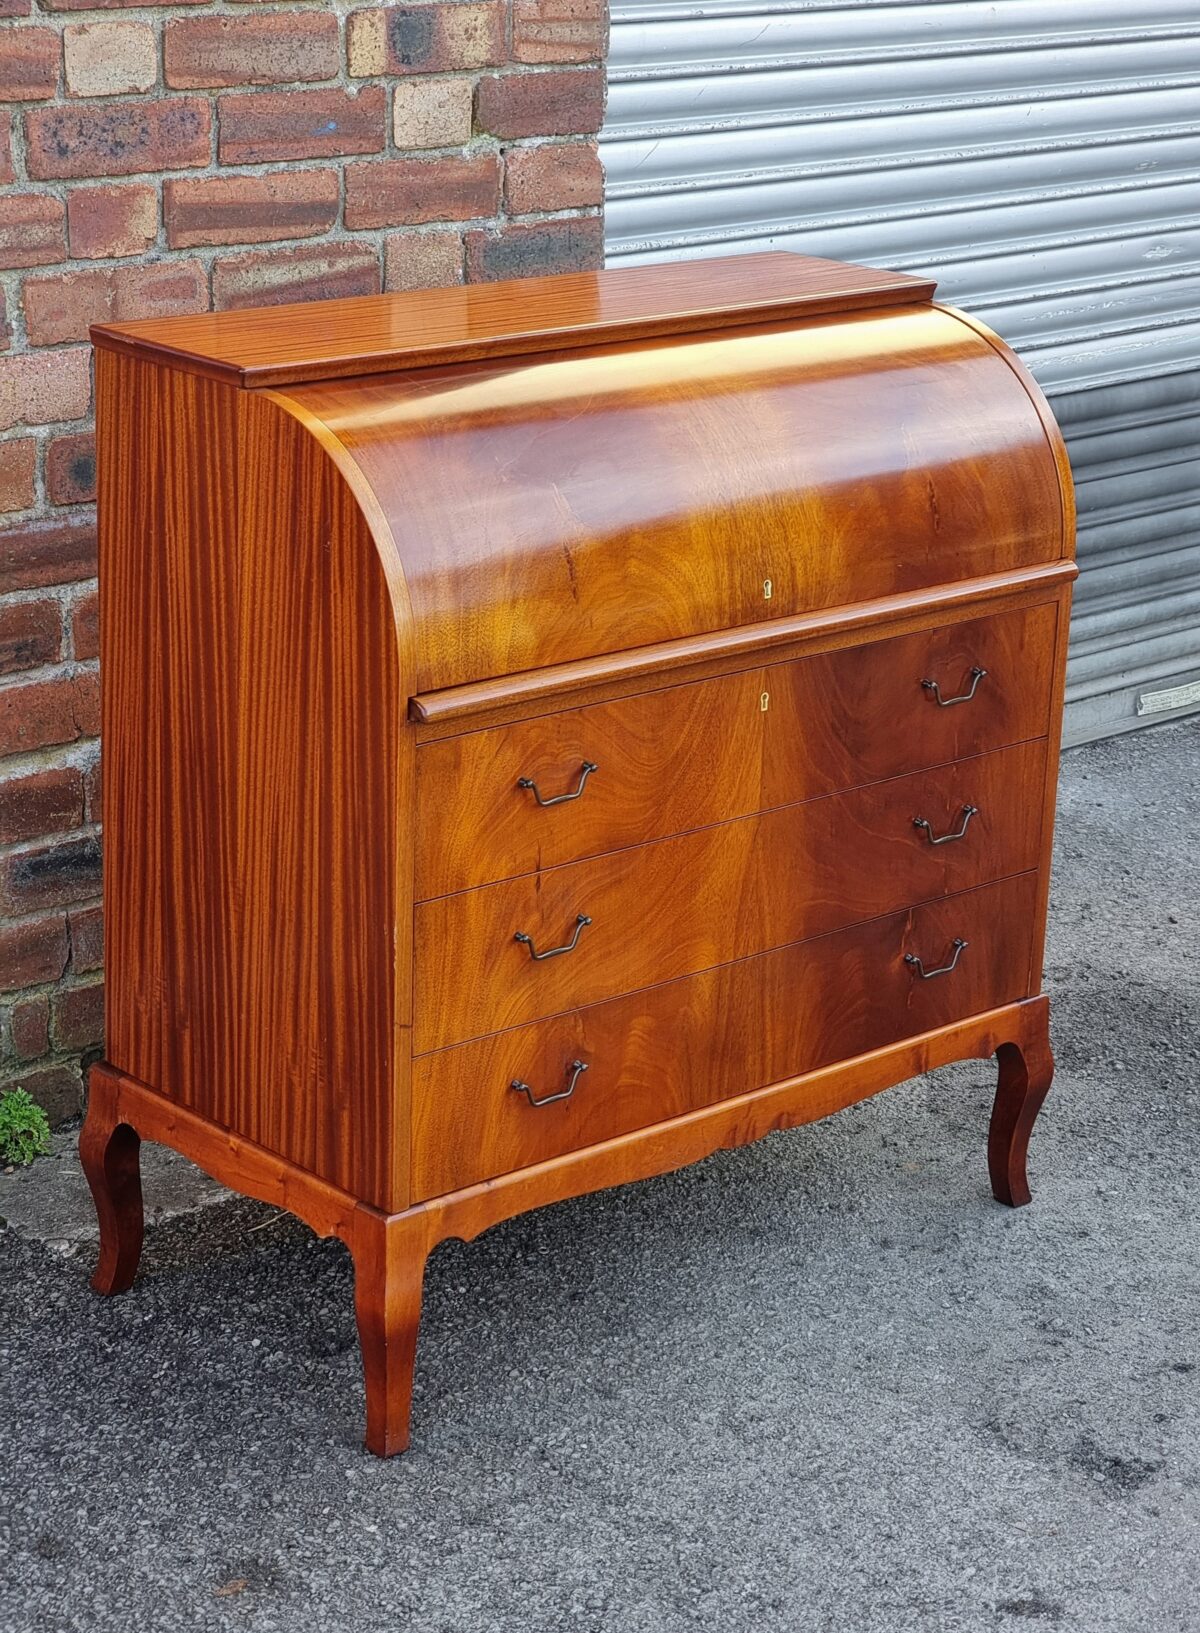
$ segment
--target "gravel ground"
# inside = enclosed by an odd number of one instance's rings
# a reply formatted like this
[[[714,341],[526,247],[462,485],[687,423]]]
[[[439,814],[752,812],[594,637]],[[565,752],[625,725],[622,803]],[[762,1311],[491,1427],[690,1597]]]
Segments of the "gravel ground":
[[[550,1208],[433,1254],[419,1354],[413,1450],[385,1464],[359,1448],[362,1401],[347,1254],[272,1211],[237,1200],[152,1230],[140,1282],[123,1298],[100,1301],[86,1290],[87,1261],[2,1233],[0,1629],[49,1630],[528,1633],[540,1630],[878,1633],[1039,1628],[1193,1633],[1200,1625],[1200,969],[1197,965],[1200,727],[1190,722],[1075,751],[1065,760],[1049,971],[1060,1073],[1032,1147],[1033,1206],[1013,1214],[990,1201],[983,1155],[993,1073],[979,1063],[941,1071],[829,1120],[662,1179]]]

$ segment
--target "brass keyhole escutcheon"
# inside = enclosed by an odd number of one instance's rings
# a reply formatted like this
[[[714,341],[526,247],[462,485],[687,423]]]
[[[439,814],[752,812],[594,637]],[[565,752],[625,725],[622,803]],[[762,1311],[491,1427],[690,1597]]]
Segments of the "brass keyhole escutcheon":
[[[766,578],[763,582],[763,599],[767,601],[771,600],[773,595],[773,582],[771,578]]]
[[[770,701],[770,693],[767,691],[763,691],[760,696],[760,711],[765,712],[768,710]]]

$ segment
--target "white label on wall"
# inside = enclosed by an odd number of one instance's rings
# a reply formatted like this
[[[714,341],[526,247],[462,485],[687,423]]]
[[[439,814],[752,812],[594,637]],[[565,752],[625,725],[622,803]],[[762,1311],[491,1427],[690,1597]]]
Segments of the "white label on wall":
[[[1137,714],[1141,716],[1161,712],[1166,712],[1190,706],[1200,706],[1200,680],[1154,692],[1141,694],[1137,701]]]

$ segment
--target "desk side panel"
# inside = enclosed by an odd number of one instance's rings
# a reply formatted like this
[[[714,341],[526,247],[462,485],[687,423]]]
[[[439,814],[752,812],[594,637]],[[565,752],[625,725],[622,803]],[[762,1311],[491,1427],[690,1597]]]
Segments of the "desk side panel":
[[[102,657],[106,783],[106,956],[110,1005],[107,1054],[112,1064],[186,1107],[378,1207],[403,1205],[408,1121],[397,1119],[395,952],[399,682],[391,604],[369,532],[348,489],[320,447],[276,405],[217,383],[116,356],[98,357],[100,425]]]

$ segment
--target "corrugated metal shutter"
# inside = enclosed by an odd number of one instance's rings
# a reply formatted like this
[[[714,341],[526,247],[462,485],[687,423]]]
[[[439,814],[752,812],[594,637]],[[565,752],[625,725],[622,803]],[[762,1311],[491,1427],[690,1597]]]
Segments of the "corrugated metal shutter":
[[[975,310],[1018,349],[1051,397],[1068,439],[1079,488],[1081,569],[1068,691],[1068,738],[1078,741],[1200,706],[1200,0],[938,0],[905,4],[876,0],[613,0],[609,109],[601,146],[607,169],[608,264],[775,247],[935,274],[942,297]]]

